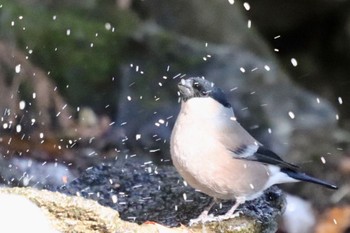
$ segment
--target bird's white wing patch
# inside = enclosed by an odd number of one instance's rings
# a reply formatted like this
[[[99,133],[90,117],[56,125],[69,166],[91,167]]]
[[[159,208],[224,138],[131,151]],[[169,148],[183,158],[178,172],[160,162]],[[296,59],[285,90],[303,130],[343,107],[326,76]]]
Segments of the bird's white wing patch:
[[[265,189],[266,189],[271,186],[276,184],[287,183],[297,182],[299,181],[295,179],[291,177],[290,177],[285,173],[281,172],[281,168],[277,166],[273,165],[267,165],[267,172],[269,176],[269,180],[268,181],[265,185]]]
[[[232,151],[235,155],[235,157],[246,158],[247,158],[253,155],[257,152],[259,146],[256,144],[252,144],[250,145],[242,145],[238,147],[234,150]]]

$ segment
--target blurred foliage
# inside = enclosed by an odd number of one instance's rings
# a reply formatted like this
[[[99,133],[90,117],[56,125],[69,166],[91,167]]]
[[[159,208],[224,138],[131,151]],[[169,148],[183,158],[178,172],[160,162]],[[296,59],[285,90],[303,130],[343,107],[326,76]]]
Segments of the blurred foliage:
[[[11,0],[6,0],[1,2],[0,15],[0,39],[8,41],[27,53],[31,62],[45,70],[54,79],[60,90],[73,106],[84,105],[89,105],[100,111],[104,108],[106,104],[114,105],[116,101],[116,87],[118,83],[118,68],[128,55],[127,48],[128,40],[139,24],[138,18],[133,12],[126,10],[120,10],[110,2],[97,8],[77,6],[70,7],[51,7],[47,5],[17,3]],[[112,77],[116,78],[116,82],[112,82]]]

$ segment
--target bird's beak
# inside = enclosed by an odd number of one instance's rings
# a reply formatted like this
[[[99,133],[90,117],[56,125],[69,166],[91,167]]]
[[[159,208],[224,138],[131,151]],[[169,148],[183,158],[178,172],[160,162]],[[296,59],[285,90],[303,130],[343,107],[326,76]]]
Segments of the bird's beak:
[[[190,94],[191,96],[192,90],[192,80],[188,80],[182,79],[181,80],[178,84],[178,88],[180,92],[181,95],[185,97],[189,96]]]

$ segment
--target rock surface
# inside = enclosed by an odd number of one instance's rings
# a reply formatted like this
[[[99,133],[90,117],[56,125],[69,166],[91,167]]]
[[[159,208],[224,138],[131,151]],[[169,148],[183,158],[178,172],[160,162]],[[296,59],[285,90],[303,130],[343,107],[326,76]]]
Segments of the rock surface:
[[[235,218],[220,222],[211,222],[204,225],[195,225],[189,228],[179,224],[186,224],[190,218],[195,218],[209,202],[210,198],[184,185],[173,167],[163,166],[157,167],[151,164],[141,166],[134,163],[122,163],[102,166],[90,169],[80,178],[70,184],[60,188],[60,192],[78,195],[79,196],[69,196],[56,192],[44,190],[38,190],[31,188],[0,188],[0,194],[15,194],[25,197],[41,208],[43,212],[50,221],[51,225],[60,232],[108,232],[112,233],[117,232],[203,232],[204,228],[206,232],[275,232],[277,228],[277,223],[285,204],[284,196],[278,188],[273,187],[266,191],[260,198],[246,203],[239,208],[240,214]],[[225,202],[222,207],[215,206],[214,214],[222,214],[231,206],[233,202]],[[106,205],[118,210],[122,216],[120,220],[118,211],[102,206],[93,200],[88,200],[83,197],[96,200],[101,204]]]
[[[113,162],[113,163],[89,169],[79,178],[67,185],[60,187],[57,191],[75,195],[80,195],[84,197],[98,201],[100,204],[111,207],[118,210],[122,219],[139,223],[139,224],[150,221],[169,226],[179,226],[179,224],[187,224],[189,220],[197,217],[210,202],[211,198],[185,185],[182,179],[172,166],[162,165],[158,166],[148,163],[142,164],[138,164],[136,160],[129,159],[130,161]],[[210,228],[222,228],[224,229],[232,228],[252,229],[248,232],[272,232],[277,229],[277,221],[284,207],[284,197],[281,191],[277,187],[273,187],[268,190],[259,198],[242,205],[239,209],[243,214],[236,218],[227,222],[209,224]],[[223,214],[232,206],[233,202],[229,201],[213,207],[213,215]]]

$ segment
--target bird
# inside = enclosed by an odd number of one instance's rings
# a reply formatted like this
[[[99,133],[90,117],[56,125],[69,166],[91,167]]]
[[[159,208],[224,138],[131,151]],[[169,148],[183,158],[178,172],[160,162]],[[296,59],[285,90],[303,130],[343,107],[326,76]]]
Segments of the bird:
[[[213,83],[202,77],[192,77],[182,80],[177,85],[181,100],[181,106],[170,137],[170,151],[173,164],[179,173],[189,185],[214,199],[210,204],[196,219],[192,219],[190,223],[205,222],[211,219],[208,213],[217,200],[235,200],[235,204],[224,215],[214,218],[220,220],[231,218],[236,209],[246,201],[254,199],[262,195],[263,191],[273,185],[277,184],[304,181],[320,185],[332,189],[337,189],[337,186],[301,172],[298,166],[285,161],[278,155],[261,144],[242,127],[237,120],[232,107],[223,91]]]

